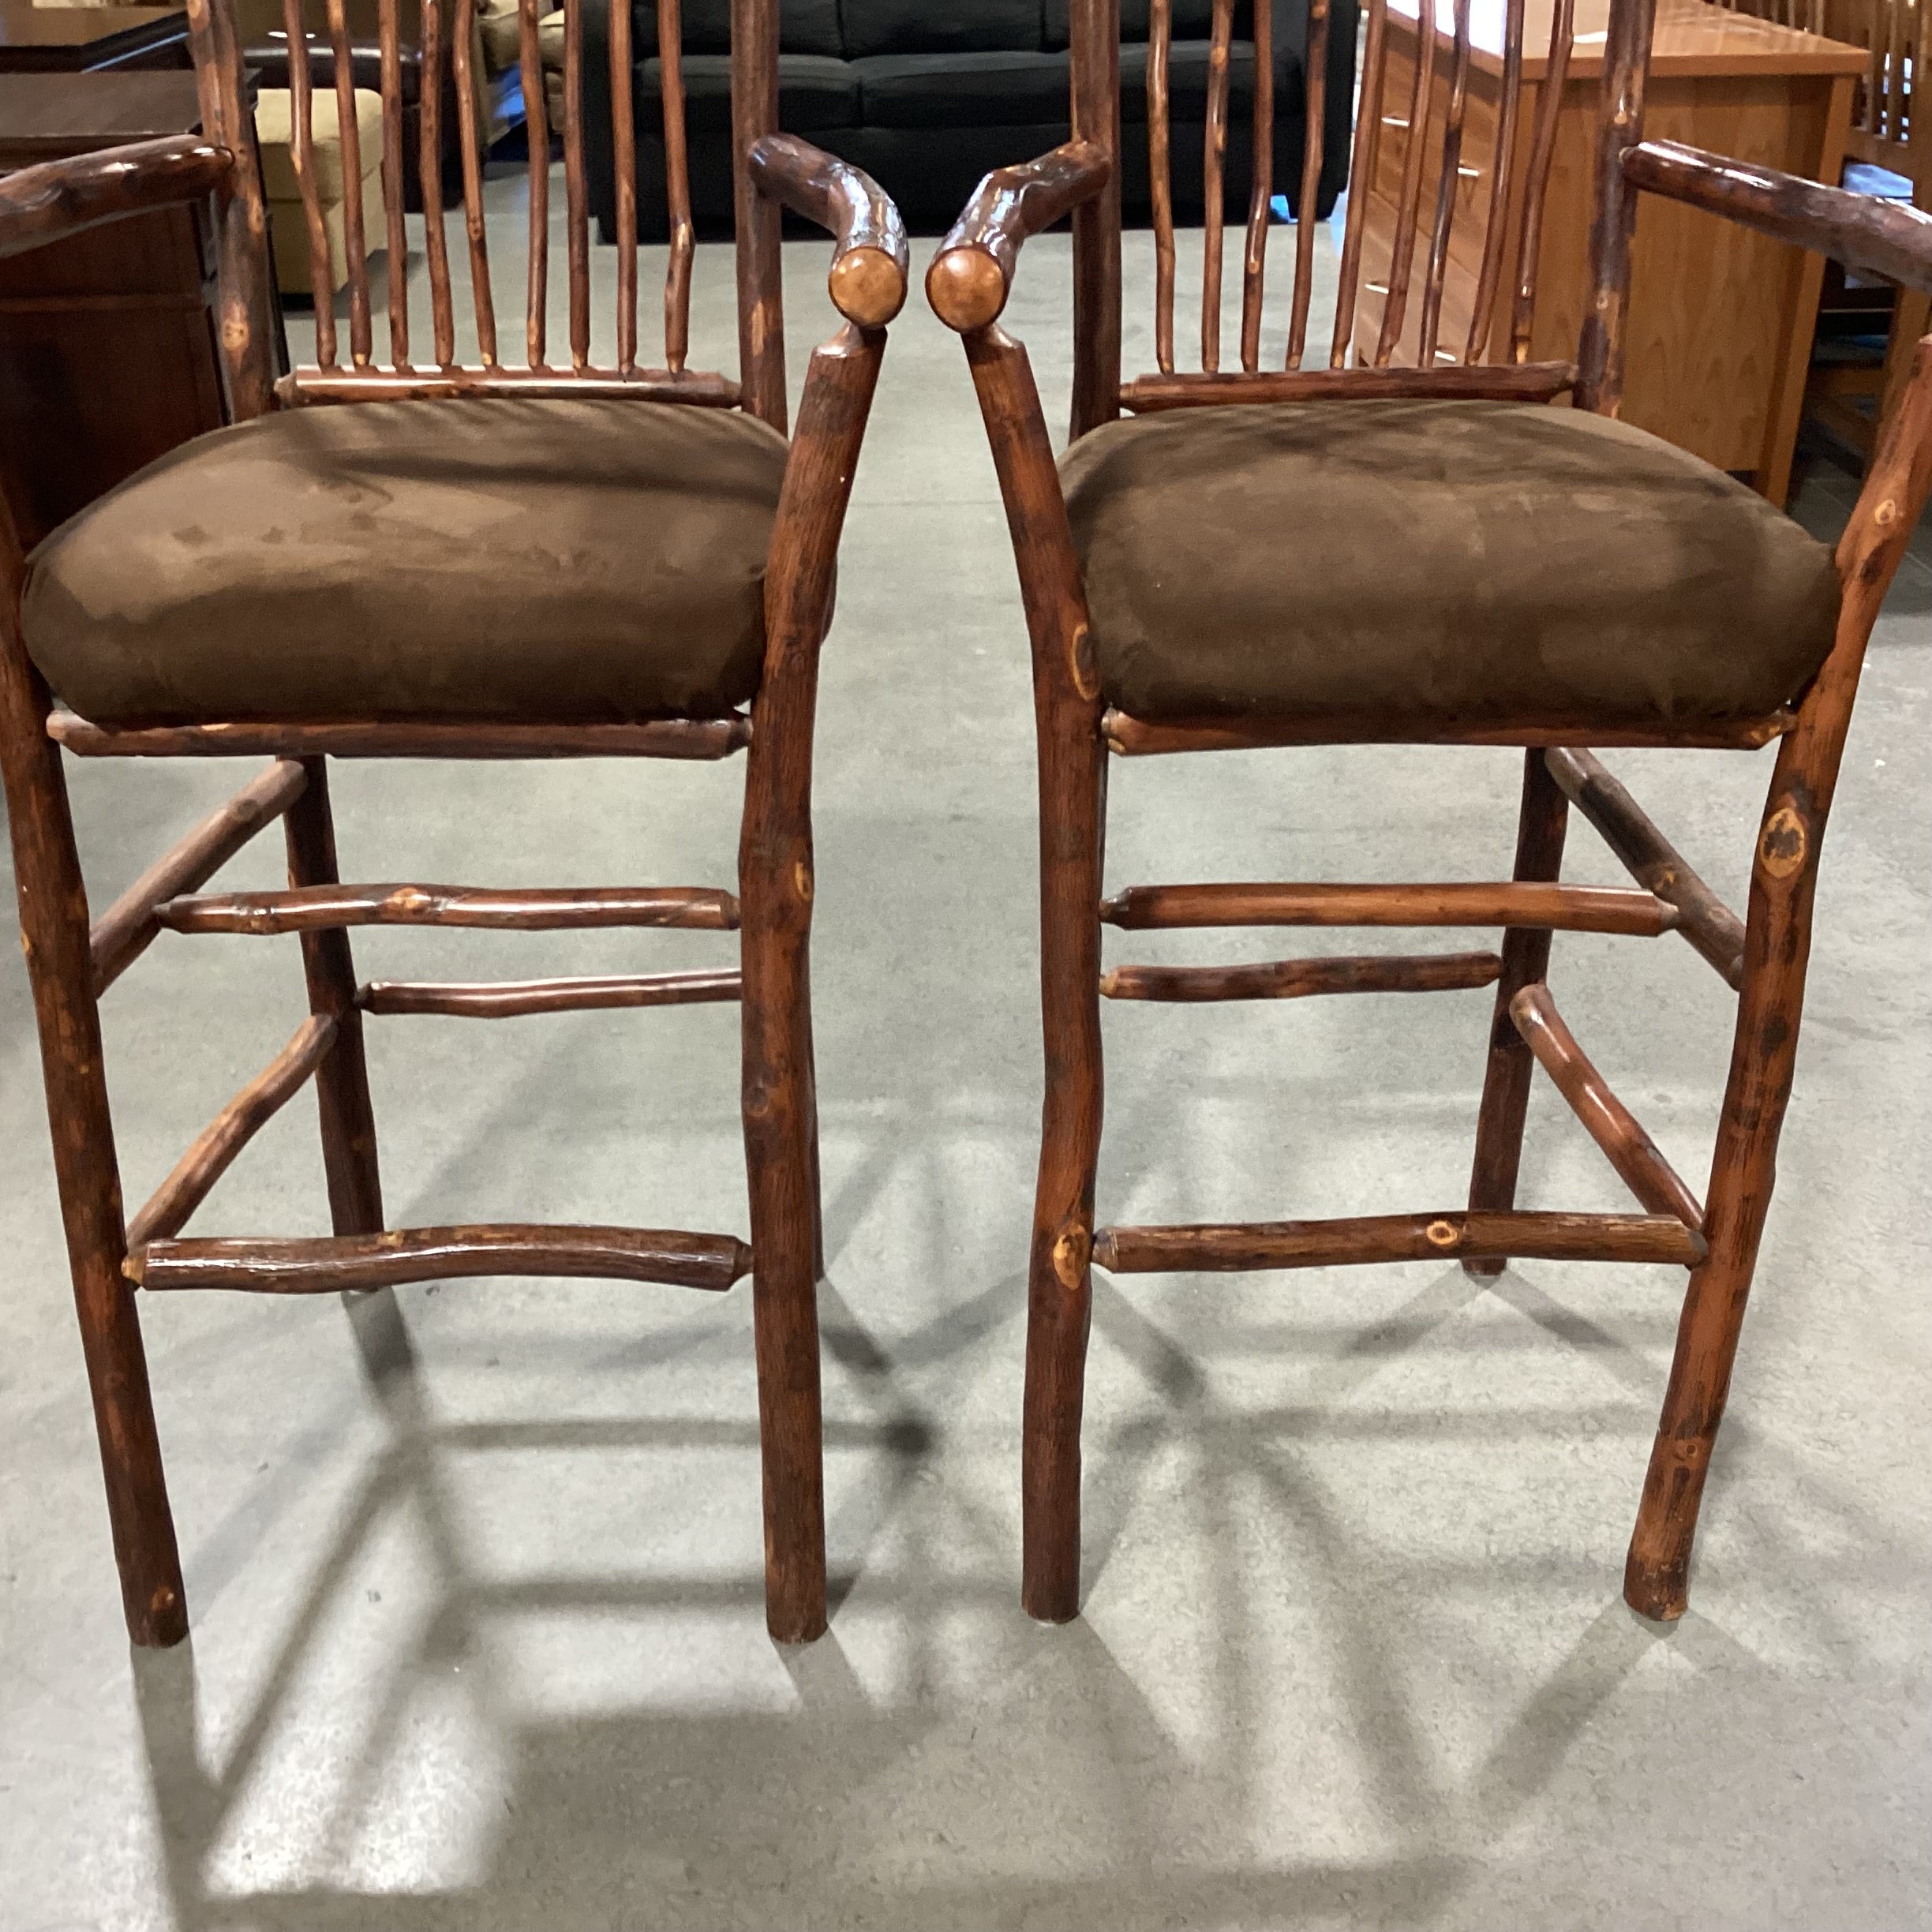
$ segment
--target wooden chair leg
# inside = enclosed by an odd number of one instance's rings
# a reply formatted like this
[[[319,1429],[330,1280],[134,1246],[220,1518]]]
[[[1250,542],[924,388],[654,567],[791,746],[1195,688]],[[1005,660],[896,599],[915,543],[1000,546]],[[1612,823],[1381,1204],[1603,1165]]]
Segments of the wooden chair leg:
[[[46,693],[12,653],[0,652],[0,720],[21,927],[36,1011],[58,1191],[104,1474],[110,1527],[129,1634],[137,1646],[172,1646],[188,1634],[186,1605],[133,1287],[121,1270],[126,1253],[123,1211],[89,950],[88,908],[58,750],[45,737]]]
[[[1533,1073],[1533,1056],[1511,1015],[1511,1002],[1522,988],[1546,978],[1552,935],[1548,928],[1508,928],[1504,935],[1469,1198],[1471,1210],[1508,1210],[1515,1203],[1528,1097]],[[1549,773],[1541,750],[1530,749],[1526,757],[1514,878],[1520,881],[1554,881],[1559,878],[1569,802]],[[1503,1271],[1503,1261],[1465,1260],[1465,1271],[1476,1277],[1492,1278]]]
[[[1745,972],[1703,1226],[1709,1254],[1690,1277],[1665,1398],[1627,1561],[1624,1597],[1634,1610],[1661,1621],[1680,1618],[1687,1606],[1687,1575],[1702,1496],[1722,1415],[1762,1234],[1774,1188],[1777,1148],[1792,1080],[1810,941],[1818,847],[1824,829],[1824,808],[1786,785],[1783,759],[1760,835],[1749,904]]]
[[[816,1305],[817,1182],[808,954],[813,876],[810,820],[769,802],[784,788],[766,768],[784,756],[784,732],[765,730],[762,716],[749,756],[747,796],[769,801],[762,812],[748,803],[740,862],[743,1120],[750,1185],[754,1329],[760,1410],[768,1630],[780,1642],[809,1642],[826,1629],[820,1357]]]
[[[324,1158],[334,1229],[338,1235],[377,1233],[384,1226],[376,1130],[367,1078],[361,1013],[355,1004],[357,983],[348,934],[339,928],[302,934],[301,939],[311,1012],[335,1017],[339,1025],[334,1043],[316,1070],[316,1080]],[[304,758],[307,785],[285,817],[290,883],[295,887],[340,882],[328,783],[326,758]]]
[[[1023,1424],[1023,1608],[1041,1621],[1067,1621],[1080,1607],[1081,1427],[1084,1371],[1091,1306],[1091,1256],[1096,1172],[1103,1118],[1103,1073],[1099,992],[1106,754],[1095,715],[1068,705],[1043,716],[1039,738],[1043,1017],[1046,1072],[1043,1133],[1029,1267],[1028,1322]]]

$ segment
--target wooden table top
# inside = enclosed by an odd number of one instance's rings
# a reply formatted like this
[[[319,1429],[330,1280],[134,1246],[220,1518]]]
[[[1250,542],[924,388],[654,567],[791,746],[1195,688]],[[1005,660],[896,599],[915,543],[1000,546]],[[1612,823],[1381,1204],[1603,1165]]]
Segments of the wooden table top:
[[[0,0],[0,70],[71,70],[107,64],[157,43],[186,36],[185,9],[182,6],[37,6],[30,0]]]
[[[1656,77],[1757,74],[1852,75],[1865,72],[1871,58],[1866,50],[1696,0],[1657,0],[1649,73]],[[1574,0],[1574,39],[1568,70],[1571,80],[1601,77],[1611,0]],[[1488,73],[1501,73],[1506,0],[1471,0],[1472,64]],[[1522,73],[1526,81],[1544,76],[1555,0],[1526,0]],[[1447,39],[1455,30],[1454,0],[1436,0],[1438,28]],[[1419,0],[1387,0],[1390,16],[1413,21],[1419,15]],[[1438,63],[1447,63],[1447,50],[1438,53]]]
[[[190,69],[74,73],[0,73],[0,165],[19,166],[199,128],[200,114],[196,77]]]

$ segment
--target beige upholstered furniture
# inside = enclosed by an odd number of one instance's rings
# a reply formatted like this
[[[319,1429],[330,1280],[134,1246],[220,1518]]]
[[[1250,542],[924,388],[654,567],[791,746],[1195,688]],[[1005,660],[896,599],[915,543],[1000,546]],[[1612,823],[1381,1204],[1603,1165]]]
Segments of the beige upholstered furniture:
[[[279,284],[284,292],[313,292],[309,236],[291,155],[291,95],[287,89],[263,89],[258,95],[256,117],[264,194],[268,205],[271,244]],[[347,280],[346,209],[350,188],[345,178],[336,101],[332,92],[318,89],[314,98],[313,144],[331,271],[331,295]],[[363,231],[370,252],[381,249],[385,232],[385,204],[381,177],[381,99],[377,92],[359,89],[356,92],[359,180],[353,189],[361,198]]]

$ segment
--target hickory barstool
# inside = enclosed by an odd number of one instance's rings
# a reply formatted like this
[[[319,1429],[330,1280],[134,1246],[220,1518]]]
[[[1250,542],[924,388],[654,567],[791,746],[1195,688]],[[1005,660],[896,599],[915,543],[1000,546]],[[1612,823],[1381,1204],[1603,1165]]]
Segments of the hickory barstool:
[[[163,140],[23,170],[0,184],[0,253],[13,253],[141,208],[212,206],[222,350],[236,422],[159,460],[54,532],[28,560],[0,528],[0,743],[66,1225],[129,1630],[137,1643],[174,1642],[187,1613],[142,1350],[138,1305],[167,1290],[324,1292],[472,1275],[601,1275],[721,1291],[751,1274],[759,1386],[768,1623],[781,1639],[812,1638],[826,1622],[818,1343],[818,1179],[807,959],[813,883],[810,792],[816,676],[851,478],[890,320],[904,298],[907,245],[896,209],[863,174],[777,132],[777,0],[732,0],[729,83],[737,165],[738,377],[687,367],[691,256],[677,0],[660,0],[656,14],[672,233],[662,368],[638,365],[630,0],[611,0],[619,233],[616,365],[590,361],[590,260],[582,120],[583,0],[567,7],[564,82],[569,357],[553,365],[546,348],[549,152],[542,88],[531,92],[526,311],[520,361],[500,360],[470,53],[475,0],[460,0],[451,36],[476,358],[459,361],[441,179],[440,9],[424,7],[420,167],[426,208],[430,339],[416,332],[403,279],[402,103],[395,0],[381,12],[382,157],[388,229],[388,364],[374,360],[367,244],[355,197],[345,205],[350,306],[346,363],[328,304],[317,306],[317,363],[275,381],[270,369],[264,204],[230,0],[189,0],[205,137]],[[384,1215],[362,1040],[365,1014],[512,1015],[739,1000],[751,1237],[586,1226],[391,1228]],[[326,786],[329,758],[721,758],[747,753],[738,887],[545,889],[340,882]],[[299,934],[312,1011],[283,1052],[216,1118],[148,1202],[124,1224],[96,1001],[161,931]],[[536,929],[667,927],[740,931],[741,969],[481,985],[358,984],[346,931],[370,923]],[[92,758],[267,754],[276,762],[156,864],[90,928],[63,780],[62,751]],[[335,1235],[322,1240],[184,1238],[182,1228],[253,1133],[311,1077],[316,1088]],[[779,270],[781,204],[836,237],[829,291],[846,324],[813,358],[788,441]],[[287,0],[294,165],[320,289],[330,286],[300,0]],[[279,818],[288,840],[287,890],[207,894],[199,889],[247,840]],[[341,0],[328,0],[346,179],[361,177]],[[523,60],[536,70],[537,8],[524,6]]]
[[[1080,1442],[1091,1270],[1264,1269],[1440,1256],[1493,1274],[1512,1256],[1676,1263],[1690,1271],[1677,1349],[1626,1574],[1628,1601],[1655,1618],[1682,1614],[1692,1535],[1768,1202],[1797,1040],[1819,850],[1867,637],[1932,477],[1932,343],[1926,343],[1836,555],[1730,477],[1617,419],[1630,238],[1639,190],[1663,194],[1921,287],[1932,286],[1932,222],[1922,214],[1642,136],[1653,0],[1612,0],[1597,168],[1593,305],[1572,362],[1526,361],[1555,104],[1518,129],[1524,0],[1508,4],[1496,154],[1530,140],[1526,192],[1512,202],[1461,166],[1471,0],[1444,0],[1404,102],[1380,98],[1385,0],[1371,4],[1339,313],[1324,367],[1305,367],[1312,275],[1309,224],[1297,234],[1292,309],[1264,365],[1262,291],[1272,176],[1271,0],[1252,0],[1252,47],[1235,45],[1234,0],[1215,0],[1200,373],[1175,373],[1167,92],[1171,0],[1155,0],[1145,88],[1157,253],[1156,372],[1121,380],[1119,180],[1121,161],[1118,0],[1073,0],[1070,143],[987,178],[928,273],[933,307],[963,335],[1006,502],[1032,644],[1039,751],[1046,1101],[1032,1252],[1024,1440],[1024,1604],[1036,1617],[1065,1619],[1079,1607]],[[1095,1226],[1102,1103],[1100,1001],[1278,998],[1496,986],[1467,1208],[1361,1219],[1215,1226]],[[1402,742],[1524,746],[1526,757],[1515,876],[1496,884],[1102,884],[1107,759],[1251,747]],[[1554,930],[1687,938],[1738,994],[1735,1043],[1707,1201],[1701,1204],[1601,1079],[1562,1020],[1546,979]],[[1594,756],[1595,747],[1777,747],[1744,922],[1719,902]],[[1487,927],[1503,932],[1496,950],[1196,968],[1100,965],[1101,927]],[[1073,441],[1056,465],[1024,350],[998,326],[1024,239],[1070,212],[1073,226]],[[1531,1065],[1544,1065],[1637,1198],[1638,1214],[1548,1213],[1514,1206]],[[1232,69],[1251,73],[1256,179],[1241,265],[1239,369],[1221,370],[1223,155]],[[1572,800],[1630,868],[1637,890],[1561,884],[1560,849]],[[1309,0],[1301,206],[1312,206],[1324,111],[1324,0]],[[1514,359],[1499,367],[1475,362],[1495,301],[1513,306]],[[1451,249],[1478,268],[1473,316],[1444,311]],[[1574,35],[1569,0],[1549,9],[1552,73],[1562,71]],[[1348,367],[1359,301],[1376,352]],[[1380,230],[1361,218],[1372,188],[1394,217]]]

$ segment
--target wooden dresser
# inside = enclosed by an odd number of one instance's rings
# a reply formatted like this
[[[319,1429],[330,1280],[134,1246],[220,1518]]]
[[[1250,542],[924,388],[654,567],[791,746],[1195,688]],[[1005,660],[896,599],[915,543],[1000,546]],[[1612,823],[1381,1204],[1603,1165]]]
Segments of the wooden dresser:
[[[1641,197],[1633,255],[1623,417],[1729,470],[1744,474],[1773,501],[1784,500],[1808,366],[1822,260],[1692,208]],[[1864,51],[1694,0],[1658,0],[1644,131],[1821,181],[1836,182],[1844,155],[1855,80],[1870,60]],[[1608,0],[1575,0],[1575,42],[1562,98],[1543,222],[1531,359],[1564,360],[1574,354],[1586,305],[1593,155]],[[1503,46],[1503,0],[1473,0],[1471,72],[1438,360],[1459,360],[1469,335],[1492,191]],[[1365,265],[1354,338],[1357,355],[1370,360],[1380,326],[1415,67],[1417,0],[1389,0],[1381,147],[1365,208]],[[1510,234],[1519,218],[1515,204],[1545,84],[1552,0],[1527,0],[1522,91],[1508,178]],[[1440,0],[1429,148],[1436,151],[1447,98],[1453,12]],[[1507,261],[1478,360],[1507,361],[1515,264]],[[1421,305],[1412,297],[1398,364],[1415,361]],[[1425,280],[1428,220],[1419,234],[1413,287]],[[1434,208],[1436,184],[1425,178],[1421,208]]]

